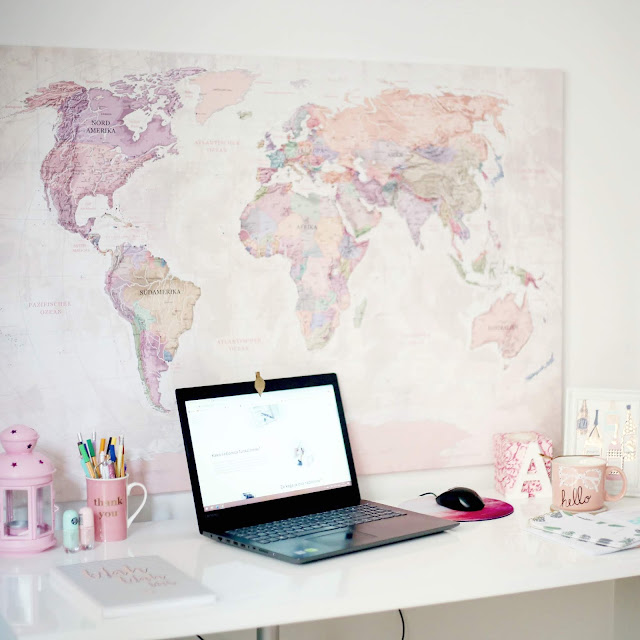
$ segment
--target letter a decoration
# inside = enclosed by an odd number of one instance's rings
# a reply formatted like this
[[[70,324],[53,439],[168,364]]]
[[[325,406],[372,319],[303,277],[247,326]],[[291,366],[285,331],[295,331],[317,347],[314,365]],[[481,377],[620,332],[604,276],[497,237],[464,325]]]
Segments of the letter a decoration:
[[[550,459],[552,455],[552,445],[551,440],[539,434],[532,432],[496,434],[494,438],[495,468],[495,488],[509,500],[540,496],[551,496],[551,487],[548,468],[545,458]]]

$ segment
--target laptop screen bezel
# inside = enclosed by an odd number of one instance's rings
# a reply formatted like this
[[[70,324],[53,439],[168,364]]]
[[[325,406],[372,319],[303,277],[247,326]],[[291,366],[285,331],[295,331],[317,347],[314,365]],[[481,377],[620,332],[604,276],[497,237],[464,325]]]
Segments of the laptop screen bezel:
[[[187,401],[257,393],[254,381],[175,389],[176,399],[198,523],[200,531],[221,532],[238,527],[307,514],[360,503],[360,496],[352,453],[336,373],[312,375],[266,380],[266,391],[275,391],[329,385],[333,387],[349,470],[351,486],[335,488],[232,507],[219,510],[205,511],[203,503],[186,408]]]

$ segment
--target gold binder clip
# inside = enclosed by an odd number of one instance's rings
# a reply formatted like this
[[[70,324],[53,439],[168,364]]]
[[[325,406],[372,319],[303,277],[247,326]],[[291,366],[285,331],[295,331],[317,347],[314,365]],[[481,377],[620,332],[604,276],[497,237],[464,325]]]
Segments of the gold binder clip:
[[[261,397],[262,393],[265,389],[266,384],[265,383],[264,379],[261,377],[260,372],[256,372],[255,384],[254,385],[256,390]]]

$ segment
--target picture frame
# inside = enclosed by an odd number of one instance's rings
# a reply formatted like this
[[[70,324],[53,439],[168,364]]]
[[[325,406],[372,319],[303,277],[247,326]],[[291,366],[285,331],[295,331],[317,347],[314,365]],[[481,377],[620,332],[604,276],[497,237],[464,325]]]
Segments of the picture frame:
[[[627,496],[640,496],[640,458],[639,433],[640,411],[640,390],[599,389],[595,388],[569,388],[566,390],[563,447],[563,455],[597,455],[606,459],[608,464],[622,468],[627,478]],[[608,490],[614,493],[618,490],[613,487]]]

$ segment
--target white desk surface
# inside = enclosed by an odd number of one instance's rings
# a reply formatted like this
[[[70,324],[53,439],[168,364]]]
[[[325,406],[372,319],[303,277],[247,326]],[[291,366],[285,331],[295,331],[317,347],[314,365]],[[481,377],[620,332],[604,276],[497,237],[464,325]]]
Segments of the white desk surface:
[[[195,518],[133,524],[127,541],[99,545],[92,551],[64,555],[62,547],[22,559],[0,559],[0,637],[40,640],[68,640],[159,639],[317,620],[490,597],[616,579],[640,575],[640,548],[603,556],[590,556],[525,532],[526,519],[547,510],[546,501],[532,500],[516,506],[515,514],[499,520],[462,524],[453,530],[431,536],[301,566],[293,565],[214,542],[198,534]],[[48,569],[59,564],[156,553],[209,586],[218,595],[218,603],[208,606],[106,620],[90,618],[49,587]],[[637,506],[639,498],[625,498],[618,506]],[[30,622],[17,626],[15,619]],[[499,497],[492,491],[487,497]]]

